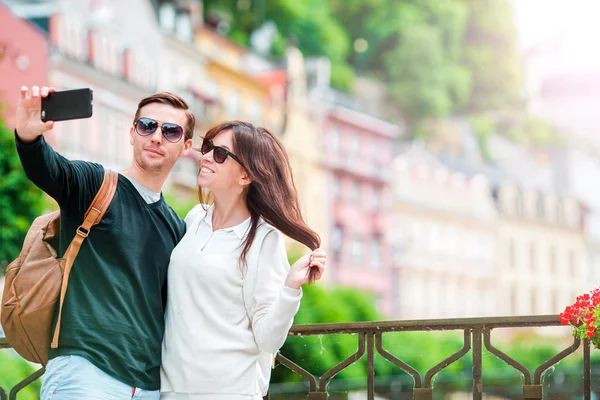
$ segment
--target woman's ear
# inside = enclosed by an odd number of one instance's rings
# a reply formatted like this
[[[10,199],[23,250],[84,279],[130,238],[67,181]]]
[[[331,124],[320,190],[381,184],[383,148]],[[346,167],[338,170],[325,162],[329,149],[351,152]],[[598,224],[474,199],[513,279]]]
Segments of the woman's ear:
[[[246,172],[244,172],[239,181],[240,186],[245,187],[251,183],[252,181]]]

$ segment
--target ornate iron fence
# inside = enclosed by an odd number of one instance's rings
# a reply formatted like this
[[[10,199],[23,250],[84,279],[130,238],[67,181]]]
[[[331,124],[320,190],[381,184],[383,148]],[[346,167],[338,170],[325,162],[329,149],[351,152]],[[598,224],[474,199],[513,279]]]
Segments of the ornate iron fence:
[[[302,336],[344,334],[355,335],[357,339],[357,351],[320,376],[316,376],[301,367],[293,361],[280,354],[276,358],[278,363],[303,377],[309,385],[308,400],[326,400],[328,396],[327,388],[332,379],[343,370],[366,355],[367,365],[366,399],[373,400],[375,396],[375,385],[374,358],[377,353],[410,375],[414,382],[412,400],[432,400],[434,392],[433,381],[438,373],[471,351],[472,355],[472,391],[474,400],[481,400],[484,392],[482,360],[483,347],[521,373],[523,378],[523,399],[530,400],[542,399],[542,375],[558,362],[583,347],[583,396],[585,400],[591,400],[591,367],[589,342],[574,339],[572,344],[537,367],[534,372],[494,346],[492,342],[492,331],[497,328],[551,327],[561,325],[557,315],[505,317],[427,320],[363,322],[296,325],[291,328],[290,335]],[[383,349],[383,336],[388,333],[409,331],[454,331],[463,333],[463,347],[423,374],[393,354],[393,349]],[[13,387],[9,392],[0,387],[0,400],[17,399],[18,392],[42,376],[45,369],[41,368]],[[0,341],[0,348],[11,348],[3,337]]]
[[[283,366],[302,376],[309,384],[308,400],[324,400],[328,398],[327,387],[333,377],[366,354],[367,362],[367,381],[366,394],[368,400],[373,400],[375,396],[374,356],[376,352],[410,375],[414,382],[412,400],[432,400],[434,391],[432,384],[435,376],[446,367],[464,356],[471,350],[473,367],[472,376],[472,391],[474,400],[481,400],[483,395],[482,352],[484,347],[490,352],[521,373],[523,378],[523,399],[529,400],[542,399],[542,375],[561,360],[583,347],[583,396],[585,400],[591,400],[591,379],[590,346],[588,341],[582,341],[574,338],[572,344],[536,368],[532,375],[529,368],[492,345],[492,330],[498,328],[516,328],[561,326],[557,315],[539,316],[476,318],[432,320],[390,321],[296,325],[291,328],[290,335],[310,336],[315,335],[348,334],[356,335],[358,342],[356,352],[319,377],[315,376],[281,354],[277,355],[277,361]],[[414,368],[392,354],[392,350],[383,348],[383,337],[386,333],[404,331],[463,331],[463,348],[441,361],[423,375]]]

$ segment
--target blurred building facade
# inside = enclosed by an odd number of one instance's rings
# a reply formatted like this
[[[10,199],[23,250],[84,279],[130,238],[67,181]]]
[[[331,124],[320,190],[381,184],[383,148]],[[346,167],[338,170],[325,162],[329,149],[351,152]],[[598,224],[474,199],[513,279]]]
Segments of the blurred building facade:
[[[307,88],[307,80],[304,57],[298,49],[291,47],[286,50],[285,58],[284,81],[280,87],[285,99],[285,120],[283,126],[281,140],[286,149],[294,175],[294,182],[297,189],[304,217],[308,225],[321,236],[321,247],[327,249],[330,241],[330,234],[327,213],[326,173],[323,162],[327,155],[323,153],[321,146],[321,140],[323,133],[323,128],[319,121],[314,119],[310,109]]]
[[[143,0],[135,0],[124,3],[96,0],[58,0],[53,2],[17,3],[12,10],[22,17],[36,22],[41,29],[46,29],[50,39],[49,70],[47,84],[59,90],[87,87],[94,89],[94,115],[91,119],[61,122],[53,130],[58,148],[66,157],[96,161],[116,170],[130,164],[129,131],[138,101],[156,90],[158,81],[158,60],[162,59],[162,38],[151,4]]]
[[[490,186],[485,176],[481,175],[470,177],[450,169],[422,146],[413,145],[395,158],[393,171],[394,177],[394,202],[393,229],[388,233],[394,249],[393,267],[398,277],[397,315],[403,319],[466,317],[498,315],[494,289],[496,285],[496,252],[498,215],[490,194]]]
[[[400,127],[363,112],[353,104],[353,99],[328,87],[328,83],[325,78],[321,84],[315,84],[309,96],[313,118],[322,127],[320,131],[321,137],[316,140],[307,132],[303,141],[297,144],[309,148],[314,155],[319,147],[325,172],[325,195],[327,222],[326,232],[330,234],[328,250],[330,257],[328,274],[325,279],[330,284],[354,287],[371,292],[376,298],[380,311],[389,316],[393,315],[398,283],[391,262],[391,247],[386,234],[392,228],[390,224],[391,206],[390,190],[392,178],[392,143],[401,133]]]
[[[21,86],[41,85],[48,82],[48,39],[46,34],[34,24],[15,15],[7,6],[0,3],[0,103],[2,107],[0,112],[9,128],[14,128],[15,114]]]
[[[266,127],[277,134],[281,134],[284,118],[284,101],[283,94],[278,86],[273,86],[259,77],[279,66],[252,53],[249,49],[238,44],[217,32],[209,26],[203,24],[195,28],[196,47],[209,59],[206,68],[206,74],[211,94],[218,98],[223,106],[222,120],[242,119]]]
[[[560,312],[585,290],[589,290],[587,246],[585,236],[585,228],[587,217],[587,209],[574,198],[562,198],[534,190],[523,190],[514,185],[506,184],[496,189],[494,196],[500,215],[498,250],[498,290],[497,294],[498,314],[503,315],[523,315],[556,314]]]

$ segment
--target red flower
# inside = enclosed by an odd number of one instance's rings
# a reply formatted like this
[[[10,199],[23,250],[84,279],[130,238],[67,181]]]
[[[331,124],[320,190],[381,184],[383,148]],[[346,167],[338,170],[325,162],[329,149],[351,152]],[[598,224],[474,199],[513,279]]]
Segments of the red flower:
[[[580,339],[589,338],[596,348],[600,348],[600,335],[595,334],[598,330],[596,326],[598,323],[596,316],[600,307],[600,288],[596,288],[588,293],[577,296],[576,300],[573,304],[566,307],[559,317],[561,324],[574,326],[573,335]]]

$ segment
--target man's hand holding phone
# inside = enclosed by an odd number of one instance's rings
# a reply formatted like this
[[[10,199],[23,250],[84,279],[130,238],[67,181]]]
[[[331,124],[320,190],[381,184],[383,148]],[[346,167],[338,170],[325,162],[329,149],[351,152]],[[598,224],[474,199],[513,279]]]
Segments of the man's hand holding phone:
[[[37,86],[32,87],[30,91],[27,87],[23,86],[20,91],[20,96],[16,114],[16,130],[20,140],[26,143],[32,142],[45,132],[53,129],[54,121],[49,121],[43,122],[41,118],[41,99],[47,97],[49,93],[55,92],[57,90],[45,86],[41,88]]]
[[[21,87],[21,94],[19,104],[17,111],[17,133],[20,139],[24,142],[31,142],[48,130],[52,129],[54,121],[60,121],[87,118],[92,117],[92,111],[93,91],[89,88],[59,91],[45,86],[41,88],[34,86],[30,90],[26,87]]]

